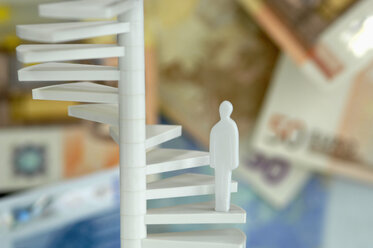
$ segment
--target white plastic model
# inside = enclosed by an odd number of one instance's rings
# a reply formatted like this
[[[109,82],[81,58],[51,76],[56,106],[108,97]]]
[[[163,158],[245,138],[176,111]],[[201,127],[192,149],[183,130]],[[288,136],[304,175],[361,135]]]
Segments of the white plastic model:
[[[227,154],[232,159],[228,161],[217,161],[228,157],[216,154],[212,156],[213,164],[225,182],[225,188],[215,190],[214,176],[199,174],[183,174],[153,182],[147,182],[147,175],[209,165],[210,155],[206,152],[170,149],[160,149],[155,146],[181,135],[181,127],[166,125],[145,125],[145,84],[143,0],[78,0],[48,4],[44,4],[39,7],[40,14],[51,18],[82,21],[38,25],[22,25],[17,27],[17,33],[22,39],[47,43],[69,42],[106,35],[117,35],[117,45],[99,44],[56,44],[22,45],[17,48],[18,59],[25,63],[42,63],[19,70],[18,74],[20,81],[83,81],[45,87],[33,90],[34,99],[86,102],[95,104],[78,105],[69,107],[69,115],[75,117],[111,125],[110,134],[119,145],[120,153],[120,170],[121,248],[245,248],[246,237],[239,229],[206,230],[190,232],[147,234],[147,224],[184,224],[243,223],[247,220],[245,210],[225,202],[224,213],[215,211],[213,202],[205,202],[154,209],[147,209],[147,200],[180,197],[190,197],[217,193],[223,197],[237,191],[237,182],[230,182],[231,171],[238,161],[235,156],[237,147]],[[73,63],[65,61],[108,58],[106,57],[118,57],[119,63],[118,67]],[[106,81],[113,80],[118,81],[118,89],[86,81]],[[214,141],[216,151],[220,151],[226,142],[218,133]],[[108,19],[108,21],[95,22],[83,21],[87,19]],[[231,129],[218,128],[225,134],[234,133]],[[227,175],[223,176],[224,170],[218,169],[230,165]],[[230,111],[223,110],[223,116]],[[112,17],[117,17],[117,21],[112,21]],[[223,119],[222,126],[226,125]]]
[[[215,185],[216,189],[215,198],[215,211],[228,212],[230,208],[230,197],[231,193],[230,186],[231,184],[232,170],[236,169],[239,165],[239,138],[237,125],[230,117],[233,110],[232,104],[225,100],[220,106],[219,110],[221,119],[212,129],[210,135],[210,166],[215,169]]]

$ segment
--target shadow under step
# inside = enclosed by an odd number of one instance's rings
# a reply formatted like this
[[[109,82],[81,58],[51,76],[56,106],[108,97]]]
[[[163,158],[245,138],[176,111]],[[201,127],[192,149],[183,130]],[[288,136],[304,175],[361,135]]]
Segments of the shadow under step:
[[[149,209],[145,217],[145,223],[148,224],[219,224],[246,223],[246,214],[245,210],[235,205],[231,204],[230,211],[228,212],[219,212],[215,211],[215,202],[200,202],[202,203],[197,203],[168,207]]]
[[[215,192],[215,180],[213,176],[201,174],[186,173],[180,175],[163,179],[153,182],[147,184],[147,189],[146,194],[148,200],[157,199],[173,198],[178,197],[196,196],[214,194]],[[238,183],[232,180],[231,187],[231,192],[237,192],[238,188]]]
[[[241,230],[237,229],[220,229],[218,230],[206,230],[202,231],[182,232],[167,233],[153,234],[148,235],[148,237],[142,241],[142,248],[152,248],[156,247],[169,248],[212,248],[246,248],[246,236]]]

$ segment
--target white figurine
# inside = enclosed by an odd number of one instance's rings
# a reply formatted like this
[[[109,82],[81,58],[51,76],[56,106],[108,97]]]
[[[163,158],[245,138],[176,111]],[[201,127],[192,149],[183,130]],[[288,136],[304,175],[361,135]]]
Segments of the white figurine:
[[[230,202],[232,170],[236,169],[239,164],[239,138],[237,125],[230,117],[233,110],[232,104],[229,101],[225,101],[221,103],[219,110],[221,119],[212,129],[210,135],[210,166],[215,169],[215,210],[221,212],[228,212],[230,208]]]

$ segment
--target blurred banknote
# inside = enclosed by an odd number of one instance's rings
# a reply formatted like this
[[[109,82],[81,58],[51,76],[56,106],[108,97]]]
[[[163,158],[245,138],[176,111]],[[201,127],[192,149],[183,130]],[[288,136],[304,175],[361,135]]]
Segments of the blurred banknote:
[[[246,141],[241,142],[241,165],[237,174],[241,178],[245,179],[262,198],[270,203],[273,207],[281,209],[289,205],[289,204],[299,192],[307,182],[311,173],[305,168],[299,166],[295,166],[290,158],[282,156],[271,155],[256,151],[249,146]]]
[[[269,156],[281,156],[294,162],[294,165],[305,166],[314,170],[341,175],[363,181],[373,182],[373,83],[372,64],[362,71],[356,76],[349,78],[332,90],[323,88],[311,83],[299,70],[295,64],[286,56],[282,56],[279,60],[277,71],[258,122],[253,140],[255,150],[260,151]]]
[[[100,131],[100,126],[82,125],[72,125],[70,126],[64,126],[18,127],[9,127],[0,129],[0,192],[7,192],[21,189],[79,176],[117,165],[119,161],[118,146]]]
[[[372,58],[371,32],[373,25],[373,2],[369,0],[256,0],[239,0],[252,14],[257,21],[279,46],[295,60],[297,65],[312,79],[314,83],[320,83],[324,85],[335,85],[342,81],[346,75],[356,72],[362,66],[366,65]]]

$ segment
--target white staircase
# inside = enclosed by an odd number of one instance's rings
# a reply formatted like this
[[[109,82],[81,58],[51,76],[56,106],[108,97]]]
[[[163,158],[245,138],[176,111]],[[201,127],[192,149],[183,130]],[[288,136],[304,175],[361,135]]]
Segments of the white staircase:
[[[40,5],[39,11],[42,16],[60,19],[108,19],[119,16],[118,21],[78,22],[17,26],[17,33],[19,37],[26,40],[47,43],[67,42],[106,35],[118,35],[118,45],[56,44],[22,45],[17,48],[17,56],[22,63],[42,63],[22,68],[18,73],[20,81],[83,81],[43,87],[33,90],[33,98],[43,100],[73,101],[91,103],[69,107],[69,115],[74,117],[110,125],[110,135],[128,155],[121,163],[121,231],[122,247],[129,248],[191,248],[245,248],[246,236],[239,229],[208,230],[189,232],[165,233],[147,235],[145,225],[162,224],[215,224],[246,223],[246,212],[238,206],[232,205],[229,212],[215,212],[214,202],[204,202],[153,209],[146,209],[146,200],[206,195],[215,194],[214,176],[187,173],[153,182],[146,183],[146,175],[155,174],[209,165],[209,156],[208,152],[172,149],[161,149],[156,146],[181,135],[181,127],[172,125],[145,125],[144,114],[141,110],[146,108],[142,93],[143,87],[143,61],[136,56],[143,50],[143,34],[141,33],[143,0],[79,0],[72,1]],[[106,66],[70,63],[63,61],[104,58],[115,57],[121,58],[119,68]],[[108,80],[119,80],[119,88],[107,86],[86,81],[106,81]],[[145,166],[132,166],[142,159],[141,154],[146,151]],[[237,192],[238,184],[234,180],[231,184],[231,192]],[[126,53],[129,57],[126,61]]]

